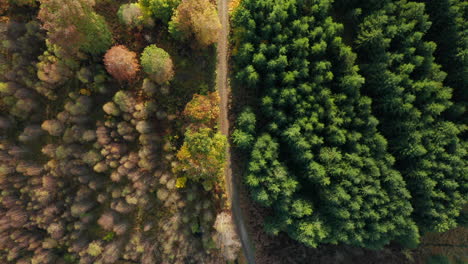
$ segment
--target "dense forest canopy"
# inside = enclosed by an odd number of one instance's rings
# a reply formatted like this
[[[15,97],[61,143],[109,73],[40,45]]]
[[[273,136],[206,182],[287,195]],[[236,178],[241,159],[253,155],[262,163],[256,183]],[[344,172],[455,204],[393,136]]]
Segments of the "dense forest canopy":
[[[456,226],[456,219],[465,203],[466,192],[462,185],[467,176],[466,163],[467,154],[459,139],[460,129],[451,121],[444,119],[443,112],[447,111],[452,104],[452,89],[443,83],[446,75],[435,62],[433,54],[436,48],[436,43],[426,41],[422,38],[431,25],[424,11],[424,4],[402,1],[387,4],[384,9],[370,13],[359,26],[355,49],[361,54],[360,61],[363,74],[367,80],[364,89],[373,99],[374,112],[381,122],[380,129],[389,142],[390,149],[396,158],[396,166],[405,177],[411,194],[414,207],[414,218],[425,231],[446,231]]]
[[[455,110],[460,112],[465,101],[454,90],[446,77],[459,78],[464,69],[451,67],[442,68],[434,56],[437,44],[428,40],[432,23],[423,3],[408,1],[369,1],[289,0],[265,1],[243,0],[234,14],[233,22],[234,26],[233,43],[236,84],[253,91],[257,99],[238,116],[237,129],[233,134],[233,142],[249,156],[244,182],[250,187],[253,199],[262,205],[273,209],[274,213],[265,225],[266,230],[274,234],[283,231],[296,240],[314,247],[322,243],[341,243],[377,249],[395,240],[406,246],[414,246],[418,243],[420,234],[429,231],[445,231],[457,226],[467,195],[467,150],[463,135],[466,126],[460,114],[451,114],[454,103],[461,105]],[[460,55],[467,50],[462,46],[462,26],[458,25],[455,36],[458,47],[450,52]],[[462,2],[452,1],[451,13],[461,12]],[[347,23],[345,28],[335,20],[337,14]]]
[[[191,7],[200,1],[159,1],[55,0],[26,1],[0,0],[0,263],[147,263],[218,263],[236,259],[240,247],[224,192],[223,172],[227,142],[226,137],[219,132],[216,121],[205,119],[195,121],[188,117],[201,109],[209,113],[219,113],[219,100],[214,83],[214,44],[220,28],[215,3],[206,1],[214,27],[205,28],[204,19],[172,15],[180,4]],[[167,24],[171,19],[191,25],[180,30],[188,36],[201,36],[202,45],[190,43],[171,35]],[[200,98],[211,102],[200,105]],[[193,167],[200,159],[205,162]]]
[[[199,264],[242,263],[241,245],[247,260],[271,247],[279,252],[266,251],[269,257],[286,252],[287,258],[256,263],[323,263],[339,263],[349,256],[352,261],[367,263],[394,261],[419,261],[418,255],[436,254],[428,262],[465,261],[468,214],[468,1],[457,0],[66,0],[0,0],[0,263],[37,264],[93,264],[136,263]]]

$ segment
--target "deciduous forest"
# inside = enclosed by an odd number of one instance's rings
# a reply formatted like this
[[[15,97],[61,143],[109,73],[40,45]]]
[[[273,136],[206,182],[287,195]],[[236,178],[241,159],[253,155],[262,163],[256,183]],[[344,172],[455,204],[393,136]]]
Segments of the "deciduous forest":
[[[227,140],[218,130],[219,98],[215,85],[216,43],[220,28],[215,2],[206,0],[175,1],[167,0],[116,1],[106,0],[46,0],[34,1],[0,0],[0,11],[0,201],[0,263],[52,263],[222,263],[236,258],[240,246],[235,232],[226,198],[223,173]]]

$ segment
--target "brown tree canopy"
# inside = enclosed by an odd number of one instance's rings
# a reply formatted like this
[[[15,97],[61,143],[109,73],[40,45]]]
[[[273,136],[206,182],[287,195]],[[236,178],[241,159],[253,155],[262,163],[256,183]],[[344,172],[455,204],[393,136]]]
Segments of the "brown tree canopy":
[[[136,53],[128,50],[125,46],[121,45],[117,45],[108,50],[104,57],[104,63],[108,72],[116,79],[120,81],[130,80],[134,78],[139,70],[139,66],[137,58]]]

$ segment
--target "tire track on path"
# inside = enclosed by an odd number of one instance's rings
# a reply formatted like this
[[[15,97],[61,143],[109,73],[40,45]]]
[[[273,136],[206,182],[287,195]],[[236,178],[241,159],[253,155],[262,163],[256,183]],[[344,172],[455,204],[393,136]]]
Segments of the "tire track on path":
[[[230,0],[218,0],[218,13],[222,27],[217,46],[217,84],[220,97],[220,130],[224,135],[229,136],[229,128],[230,126],[228,117],[229,103],[229,85],[227,80],[228,72],[228,46],[229,25],[228,2]],[[237,229],[240,240],[241,240],[243,252],[246,259],[249,264],[254,264],[255,262],[254,251],[250,240],[249,239],[247,229],[243,218],[243,214],[240,205],[238,188],[237,183],[242,181],[233,179],[232,174],[231,159],[229,146],[228,145],[226,156],[227,160],[225,170],[225,177],[226,187],[228,194],[228,198],[232,208],[233,219]]]

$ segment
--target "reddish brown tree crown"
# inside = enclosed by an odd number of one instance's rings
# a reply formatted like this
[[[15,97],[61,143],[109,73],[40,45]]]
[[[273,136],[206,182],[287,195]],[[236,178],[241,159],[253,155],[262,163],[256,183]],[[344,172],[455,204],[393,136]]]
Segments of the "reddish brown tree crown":
[[[126,81],[133,79],[136,75],[139,69],[139,64],[135,52],[129,51],[125,46],[121,45],[117,45],[108,50],[104,57],[104,63],[108,72],[116,79],[120,81]]]

